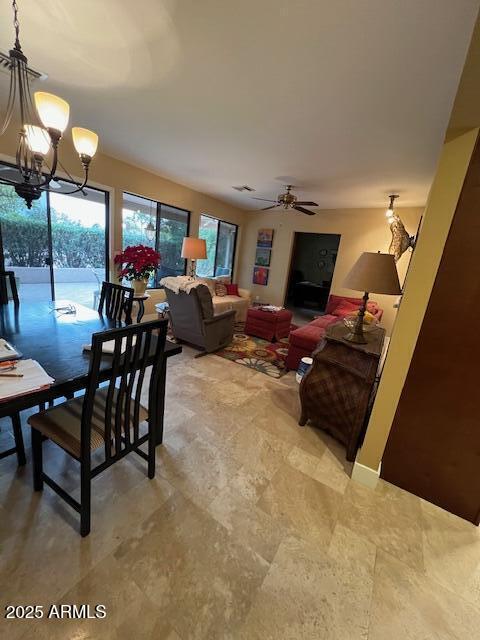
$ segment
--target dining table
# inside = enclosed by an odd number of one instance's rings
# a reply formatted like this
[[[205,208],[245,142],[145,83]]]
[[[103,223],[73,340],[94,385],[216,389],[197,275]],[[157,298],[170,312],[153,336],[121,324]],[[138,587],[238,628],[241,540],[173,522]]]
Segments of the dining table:
[[[91,343],[91,334],[126,325],[125,323],[112,320],[85,306],[68,300],[59,300],[52,302],[22,302],[15,304],[0,305],[0,337],[4,338],[23,358],[36,360],[54,381],[51,385],[21,395],[0,400],[0,418],[11,416],[20,411],[33,408],[63,397],[71,397],[73,393],[86,389],[90,364],[90,351],[83,348]],[[181,346],[167,340],[162,360],[159,387],[159,421],[156,428],[156,445],[161,444],[163,439],[163,423],[167,362],[170,357],[180,354],[182,350]],[[113,355],[105,354],[102,359],[100,374],[100,382],[109,380],[112,373]],[[152,355],[155,350],[152,344]]]

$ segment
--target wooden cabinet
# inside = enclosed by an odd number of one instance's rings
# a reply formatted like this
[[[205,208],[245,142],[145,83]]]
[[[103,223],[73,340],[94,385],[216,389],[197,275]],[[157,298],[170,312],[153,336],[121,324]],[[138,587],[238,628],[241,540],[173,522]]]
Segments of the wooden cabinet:
[[[345,445],[347,450],[347,460],[353,461],[364,434],[364,428],[375,383],[385,335],[384,329],[380,328],[365,334],[367,344],[359,345],[348,342],[344,338],[348,331],[342,321],[328,327],[325,337],[313,355],[314,360],[311,368],[303,378],[300,387],[301,411],[300,426],[304,426],[309,420],[313,425],[325,430]]]

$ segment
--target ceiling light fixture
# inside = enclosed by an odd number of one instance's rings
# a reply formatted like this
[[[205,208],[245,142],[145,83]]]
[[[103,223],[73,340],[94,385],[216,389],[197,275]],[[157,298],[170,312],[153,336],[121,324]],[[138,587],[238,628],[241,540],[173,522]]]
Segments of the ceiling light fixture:
[[[150,217],[149,221],[145,227],[145,233],[147,238],[151,243],[154,239],[155,241],[156,232],[155,227],[153,223],[153,215],[152,211],[153,205],[152,201],[150,201],[150,209],[149,213]]]
[[[43,191],[48,191],[54,188],[52,183],[56,178],[57,165],[60,163],[58,157],[58,147],[69,120],[69,104],[61,98],[47,92],[36,92],[32,101],[29,78],[32,73],[28,66],[27,59],[21,48],[19,37],[18,7],[16,0],[12,4],[14,20],[15,40],[14,45],[9,54],[10,87],[5,118],[0,134],[4,135],[10,124],[18,101],[18,117],[21,125],[16,152],[16,166],[18,173],[17,180],[0,176],[0,184],[12,185],[18,195],[23,198],[30,210],[33,201],[39,199]],[[75,193],[83,190],[87,183],[90,163],[97,150],[98,136],[93,131],[75,126],[72,130],[73,144],[80,158],[84,173],[84,178],[81,184],[74,181],[75,188],[67,193]]]

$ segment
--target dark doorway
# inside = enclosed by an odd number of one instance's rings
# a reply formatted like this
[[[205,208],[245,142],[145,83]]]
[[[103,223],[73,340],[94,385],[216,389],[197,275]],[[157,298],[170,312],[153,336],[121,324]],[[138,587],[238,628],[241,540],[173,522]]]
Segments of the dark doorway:
[[[293,311],[297,317],[309,320],[315,316],[322,314],[325,310],[331,286],[340,240],[340,234],[328,234],[295,232],[285,306]]]

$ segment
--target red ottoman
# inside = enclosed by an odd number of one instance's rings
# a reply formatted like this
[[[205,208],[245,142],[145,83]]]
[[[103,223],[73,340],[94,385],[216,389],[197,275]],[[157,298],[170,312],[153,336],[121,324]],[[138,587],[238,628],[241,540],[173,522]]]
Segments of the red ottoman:
[[[245,334],[259,337],[272,342],[279,339],[289,337],[292,315],[290,311],[284,309],[276,312],[264,311],[260,309],[252,308],[247,309],[247,316],[245,326]]]

